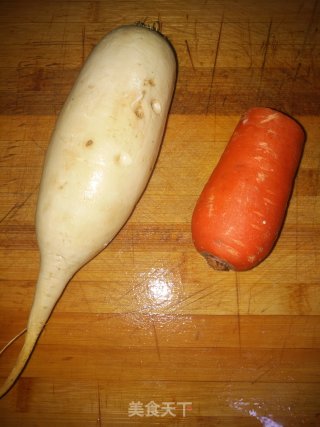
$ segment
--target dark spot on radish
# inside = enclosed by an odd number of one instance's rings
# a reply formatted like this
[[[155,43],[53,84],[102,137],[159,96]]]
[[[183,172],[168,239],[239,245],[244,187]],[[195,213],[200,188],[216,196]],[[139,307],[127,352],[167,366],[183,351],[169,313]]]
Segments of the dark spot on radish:
[[[150,79],[145,79],[144,84],[145,86],[149,86],[154,87],[156,85],[154,79],[152,78],[148,78]]]
[[[118,154],[114,156],[114,163],[118,164],[119,162],[120,164],[120,160],[121,156],[122,155]]]
[[[131,156],[127,153],[125,152],[121,152],[123,153],[116,154],[114,157],[114,162],[116,165],[123,166],[129,166],[132,162],[132,160]]]
[[[88,147],[92,145],[93,145],[94,141],[90,139],[91,140],[88,140],[85,144],[86,147]]]
[[[143,109],[141,105],[142,104],[138,104],[135,109],[134,112],[137,117],[138,118],[140,119],[144,117],[144,114]]]
[[[66,186],[67,182],[62,183],[64,184],[59,185],[58,189],[62,190],[62,189]]]

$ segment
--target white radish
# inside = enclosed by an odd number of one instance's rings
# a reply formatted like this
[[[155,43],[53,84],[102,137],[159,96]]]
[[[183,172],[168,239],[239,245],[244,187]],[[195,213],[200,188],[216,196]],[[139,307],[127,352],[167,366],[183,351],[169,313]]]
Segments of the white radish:
[[[83,67],[72,90],[69,95],[57,121],[46,156],[39,194],[36,217],[36,231],[41,257],[41,264],[33,304],[30,312],[24,344],[11,372],[0,390],[0,397],[7,393],[22,371],[54,307],[72,276],[86,263],[106,247],[126,222],[146,187],[158,154],[176,81],[176,57],[170,44],[161,34],[142,25],[130,25],[118,28],[104,37],[94,49]]]

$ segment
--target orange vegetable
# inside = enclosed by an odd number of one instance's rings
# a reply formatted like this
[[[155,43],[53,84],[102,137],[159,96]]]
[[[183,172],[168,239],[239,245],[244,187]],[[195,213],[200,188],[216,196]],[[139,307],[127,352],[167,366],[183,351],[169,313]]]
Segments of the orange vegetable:
[[[283,224],[296,173],[302,154],[305,137],[303,129],[295,120],[284,114],[268,108],[251,108],[240,120],[221,158],[200,195],[194,210],[192,220],[192,236],[195,247],[215,269],[243,271],[254,267],[267,257],[274,245]]]

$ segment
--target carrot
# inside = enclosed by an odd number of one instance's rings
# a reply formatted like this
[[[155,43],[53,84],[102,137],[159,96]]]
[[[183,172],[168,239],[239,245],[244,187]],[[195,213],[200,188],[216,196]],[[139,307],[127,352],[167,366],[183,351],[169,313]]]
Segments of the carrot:
[[[303,129],[295,120],[284,114],[270,108],[251,108],[240,120],[225,150],[202,192],[195,206],[192,218],[192,236],[195,247],[207,260],[212,267],[218,270],[228,270],[243,271],[253,268],[268,256],[274,245],[282,227],[293,186],[295,176],[302,154],[305,137]]]

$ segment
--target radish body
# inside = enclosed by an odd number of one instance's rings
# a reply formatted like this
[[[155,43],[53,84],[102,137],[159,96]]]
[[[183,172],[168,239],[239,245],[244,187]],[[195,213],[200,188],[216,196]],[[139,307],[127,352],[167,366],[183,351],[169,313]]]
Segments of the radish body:
[[[29,318],[24,345],[13,369],[0,391],[0,396],[4,395],[11,387],[24,367],[39,336],[55,305],[72,276],[86,263],[107,246],[127,220],[146,186],[158,154],[176,81],[176,59],[172,47],[161,34],[142,26],[131,25],[118,28],[103,38],[90,55],[65,103],[56,124],[46,156],[39,194],[36,217],[36,231],[41,257],[41,265],[34,299]]]
[[[286,115],[268,108],[252,108],[242,118],[236,128],[221,158],[200,195],[194,210],[192,220],[192,231],[193,241],[197,250],[204,255],[211,266],[219,270],[234,270],[239,271],[251,269],[262,261],[270,252],[277,238],[284,220],[288,201],[291,194],[294,179],[302,153],[305,135],[303,130],[298,123]]]

